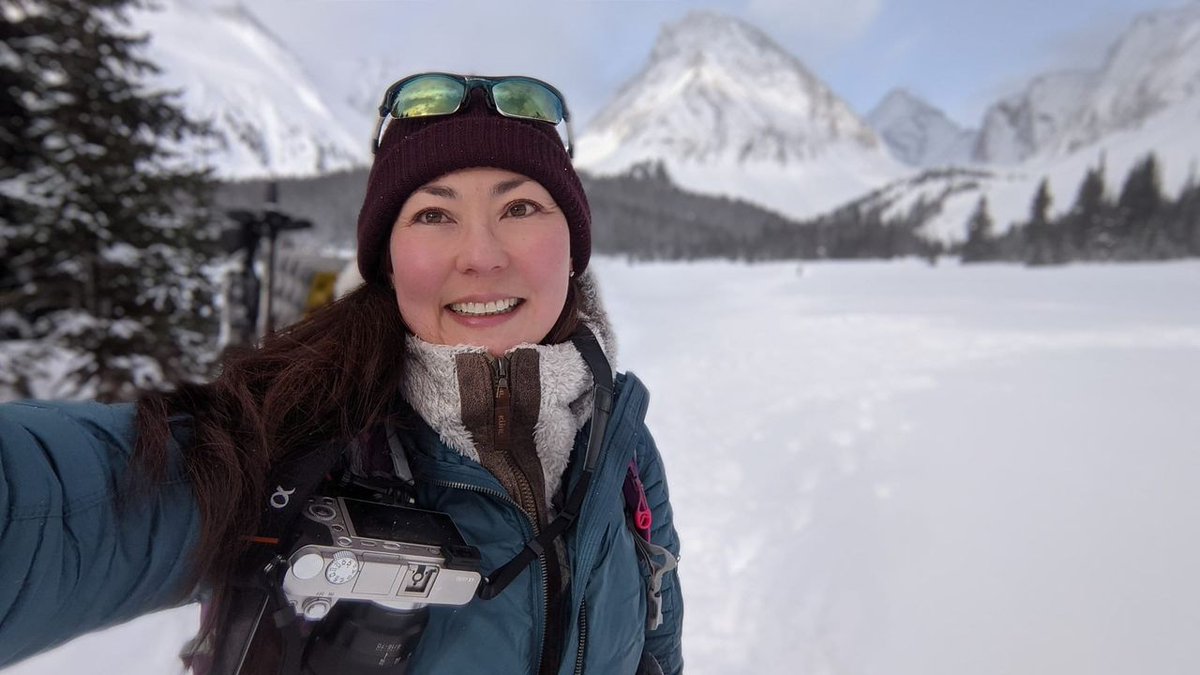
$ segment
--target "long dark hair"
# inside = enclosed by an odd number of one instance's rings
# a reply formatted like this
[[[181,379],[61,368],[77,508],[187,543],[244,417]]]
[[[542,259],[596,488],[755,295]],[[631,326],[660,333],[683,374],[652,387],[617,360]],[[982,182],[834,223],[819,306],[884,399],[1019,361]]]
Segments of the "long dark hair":
[[[145,487],[164,477],[170,454],[172,417],[190,417],[190,437],[183,447],[183,459],[201,517],[200,538],[189,562],[192,582],[185,590],[190,591],[197,583],[210,591],[213,605],[221,608],[242,557],[246,555],[268,495],[270,469],[281,460],[311,450],[318,444],[349,440],[396,413],[395,401],[404,378],[408,329],[401,318],[393,290],[382,283],[365,284],[295,324],[264,338],[259,346],[227,352],[218,378],[207,384],[181,384],[171,391],[144,393],[137,402],[137,436],[133,460]],[[542,343],[567,341],[578,325],[579,288],[572,278],[561,315]],[[220,611],[213,611],[201,629],[201,637],[220,635]]]

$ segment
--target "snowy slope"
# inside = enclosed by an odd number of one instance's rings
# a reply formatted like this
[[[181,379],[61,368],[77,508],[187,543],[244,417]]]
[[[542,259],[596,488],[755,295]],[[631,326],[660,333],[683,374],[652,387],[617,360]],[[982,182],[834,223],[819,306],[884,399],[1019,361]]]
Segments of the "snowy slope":
[[[327,83],[327,97],[338,99],[334,104],[340,104],[346,109],[356,128],[370,132],[374,127],[382,97],[388,86],[400,78],[422,70],[414,64],[413,56],[407,53],[399,55],[391,54],[376,55],[355,59],[341,82]],[[446,68],[439,65],[430,69]],[[365,137],[370,134],[358,133]]]
[[[974,159],[980,163],[1001,164],[1018,163],[1052,146],[1075,124],[1094,85],[1097,76],[1091,72],[1069,71],[1044,74],[1033,79],[1023,91],[996,102],[986,110],[976,146],[973,150]]]
[[[906,173],[906,169],[890,157],[871,129],[816,76],[759,30],[739,20],[706,12],[692,12],[676,23],[663,27],[648,63],[591,122],[578,143],[577,166],[594,174],[616,174],[644,161],[662,161],[674,181],[692,191],[741,197],[795,217],[810,216]]]
[[[1047,180],[1053,200],[1051,215],[1058,215],[1068,210],[1074,202],[1079,185],[1088,169],[1103,165],[1109,195],[1117,195],[1131,167],[1153,150],[1160,163],[1161,186],[1167,195],[1174,198],[1190,178],[1195,178],[1200,162],[1200,136],[1195,131],[1200,125],[1200,95],[1169,107],[1145,119],[1138,127],[1111,133],[1096,141],[1063,154],[1046,153],[1012,166],[977,167],[963,172],[938,173],[896,181],[869,198],[886,207],[887,216],[902,216],[920,199],[942,203],[942,211],[926,224],[923,231],[932,238],[945,242],[964,241],[966,234],[966,224],[980,197],[986,197],[998,232],[1005,232],[1012,223],[1026,219],[1034,193],[1043,178]]]
[[[1153,117],[1200,94],[1200,2],[1139,15],[1109,51],[1103,65],[1098,70],[1051,73],[1036,78],[1021,92],[995,104],[987,111],[975,157],[979,162],[1012,163],[1035,157],[1047,158],[1060,157],[1104,140],[1109,135],[1145,127]]]
[[[1069,151],[1116,131],[1133,130],[1145,124],[1151,117],[1200,95],[1200,3],[1193,3],[1174,9],[1148,13],[1139,16],[1110,52],[1099,80],[1090,95],[1077,125],[1065,133],[1054,150]]]
[[[909,166],[926,167],[961,165],[969,163],[978,133],[963,128],[948,118],[942,111],[905,89],[892,89],[865,118],[894,156]]]
[[[683,550],[680,571],[686,596],[684,653],[689,675],[1182,675],[1200,672],[1195,636],[1200,633],[1200,543],[1194,535],[1199,483],[1200,319],[1200,263],[1074,266],[1036,270],[1000,265],[929,267],[911,262],[742,265],[735,263],[629,265],[603,257],[593,262],[620,342],[621,367],[637,373],[652,391],[648,422],[665,459]],[[173,655],[199,622],[191,606],[86,638],[5,671],[5,675],[158,674],[179,672]]]
[[[1138,17],[1109,51],[1104,67],[1094,72],[1054,72],[1034,78],[1023,92],[993,105],[986,113],[976,151],[976,162],[967,173],[924,175],[920,179],[906,178],[891,184],[869,199],[885,206],[887,215],[900,216],[920,200],[941,202],[943,211],[923,228],[930,237],[947,242],[965,240],[966,223],[981,196],[986,198],[998,232],[1006,231],[1011,223],[1026,219],[1037,185],[1046,178],[1053,198],[1052,215],[1070,209],[1086,170],[1103,164],[1109,193],[1117,195],[1130,168],[1152,151],[1159,159],[1163,189],[1172,199],[1197,171],[1200,157],[1200,51],[1200,4],[1194,3],[1183,7],[1146,13]]]
[[[195,118],[208,119],[221,137],[215,147],[192,147],[193,151],[215,167],[219,176],[228,179],[295,176],[308,176],[367,164],[370,156],[365,131],[360,138],[347,132],[346,120],[332,113],[294,55],[240,4],[216,7],[184,0],[160,0],[161,11],[141,11],[134,16],[134,29],[151,34],[148,56],[164,70],[158,81],[167,88],[182,90],[182,106]]]

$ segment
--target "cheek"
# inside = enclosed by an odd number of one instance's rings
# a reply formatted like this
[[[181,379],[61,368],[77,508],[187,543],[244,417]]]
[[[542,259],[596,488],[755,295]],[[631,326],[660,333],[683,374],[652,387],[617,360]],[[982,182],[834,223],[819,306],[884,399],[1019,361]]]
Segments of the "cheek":
[[[570,264],[569,245],[569,236],[565,224],[550,236],[538,237],[527,249],[527,272],[541,300],[536,315],[533,319],[533,332],[537,334],[529,341],[537,341],[549,332],[561,314],[568,293]]]
[[[434,255],[413,255],[414,246],[406,246],[402,238],[393,239],[391,247],[393,282],[398,305],[403,318],[412,330],[420,333],[420,326],[441,309],[440,300],[445,278],[443,266]]]
[[[546,235],[534,238],[526,248],[527,267],[540,283],[549,286],[561,287],[565,295],[566,281],[570,269],[569,236],[565,224],[560,228],[556,228]]]

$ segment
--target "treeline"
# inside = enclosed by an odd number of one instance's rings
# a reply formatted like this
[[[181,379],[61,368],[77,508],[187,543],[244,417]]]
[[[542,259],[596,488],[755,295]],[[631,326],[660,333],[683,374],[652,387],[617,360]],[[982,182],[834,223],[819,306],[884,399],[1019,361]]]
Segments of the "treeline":
[[[1193,174],[1176,200],[1169,199],[1162,191],[1160,164],[1155,154],[1151,153],[1131,167],[1115,200],[1106,189],[1104,161],[1084,175],[1070,208],[1057,217],[1049,216],[1054,200],[1046,180],[1042,181],[1032,199],[1027,220],[1013,224],[1004,234],[996,234],[986,198],[981,198],[967,224],[968,235],[960,250],[963,262],[996,261],[1015,261],[1033,265],[1061,264],[1073,261],[1122,261],[1155,260],[1200,256],[1200,188]]]
[[[885,206],[871,194],[825,216],[807,221],[797,221],[745,201],[690,193],[674,184],[660,163],[641,165],[624,174],[611,177],[583,177],[593,216],[593,245],[597,252],[648,260],[722,258],[750,261],[827,258],[885,258],[915,255],[930,257],[943,252],[940,244],[924,240],[916,231],[941,206],[921,201],[903,217],[885,219]]]
[[[593,214],[592,237],[595,251],[640,260],[677,260],[721,258],[749,261],[804,259],[881,259],[916,256],[932,260],[942,255],[961,255],[967,262],[995,260],[1050,264],[1079,260],[1142,260],[1200,256],[1197,212],[1200,208],[1200,189],[1193,180],[1175,201],[1162,194],[1159,161],[1150,154],[1132,169],[1116,197],[1106,192],[1103,165],[1088,171],[1069,210],[1052,217],[1054,198],[1044,180],[1032,200],[1028,218],[998,235],[986,199],[981,199],[968,224],[967,242],[950,246],[930,238],[923,229],[955,195],[978,190],[991,174],[965,169],[931,170],[898,184],[879,189],[820,217],[799,221],[742,200],[694,193],[677,186],[660,163],[642,164],[619,176],[582,176]],[[290,235],[288,240],[301,247],[327,245],[353,247],[356,218],[366,180],[365,169],[315,178],[279,181],[279,208],[314,221],[315,229]],[[261,207],[264,181],[222,185],[216,199],[224,208]],[[904,211],[895,206],[906,193],[923,195]]]

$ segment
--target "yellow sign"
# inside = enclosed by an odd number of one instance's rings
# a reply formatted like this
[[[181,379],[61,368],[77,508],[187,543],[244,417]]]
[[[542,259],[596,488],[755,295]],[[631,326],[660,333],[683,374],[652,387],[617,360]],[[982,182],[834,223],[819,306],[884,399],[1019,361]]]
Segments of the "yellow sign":
[[[305,309],[306,313],[310,312],[332,302],[335,298],[335,288],[338,272],[314,272]]]

